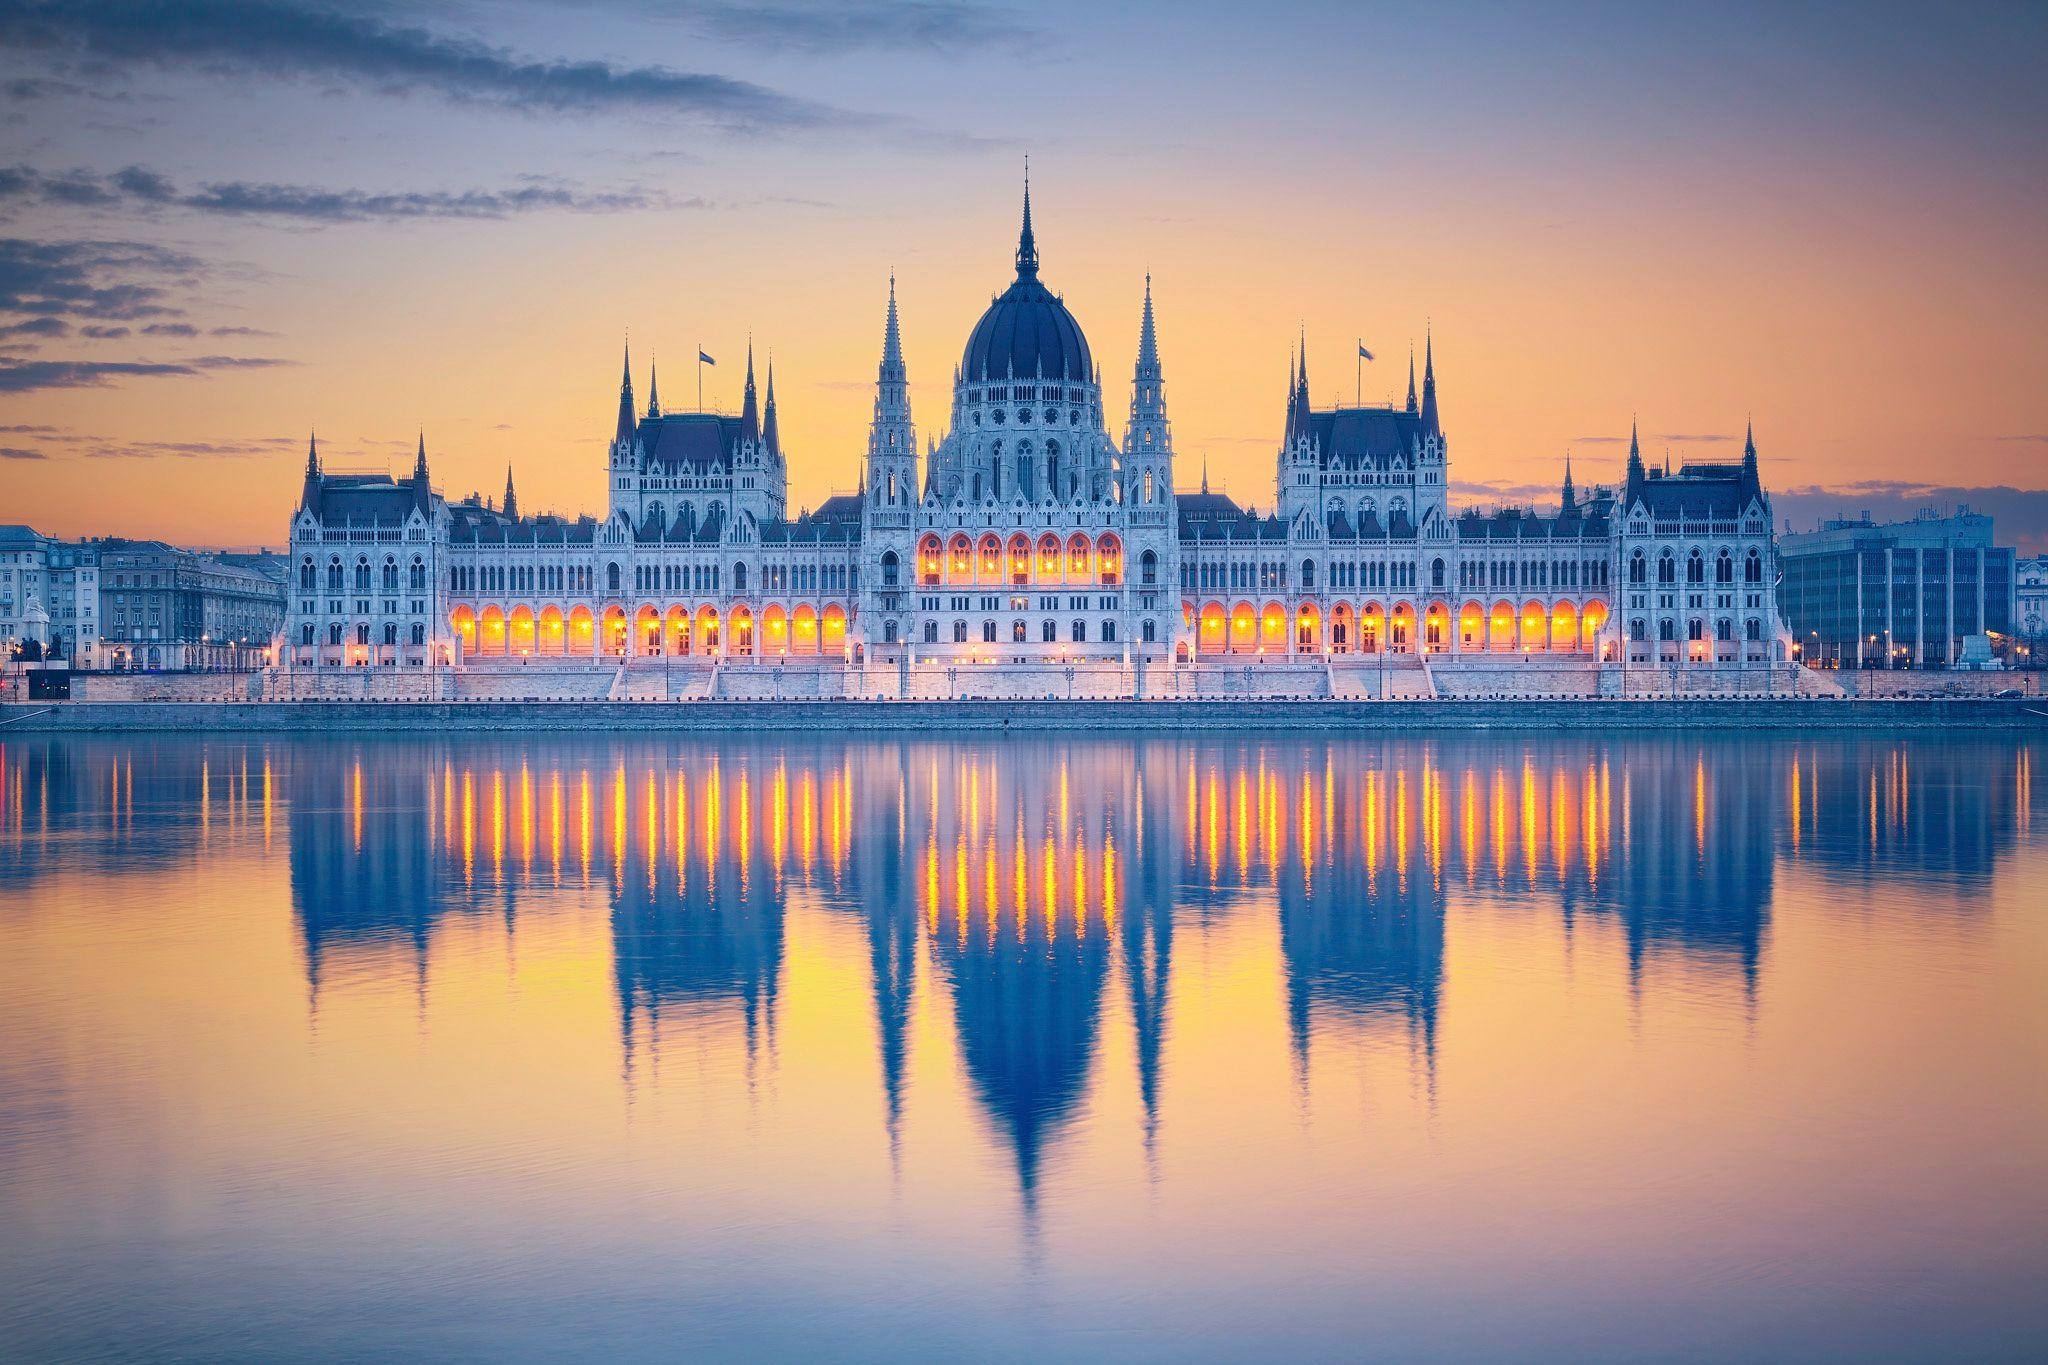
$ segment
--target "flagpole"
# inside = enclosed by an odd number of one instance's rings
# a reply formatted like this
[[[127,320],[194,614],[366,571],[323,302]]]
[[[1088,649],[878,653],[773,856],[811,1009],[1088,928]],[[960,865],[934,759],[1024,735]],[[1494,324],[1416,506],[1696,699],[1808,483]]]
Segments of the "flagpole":
[[[1362,366],[1364,350],[1361,337],[1356,342],[1358,354],[1355,358],[1355,407],[1362,407]]]
[[[698,411],[703,412],[702,386],[703,350],[700,342],[697,348],[697,360],[696,364]]]

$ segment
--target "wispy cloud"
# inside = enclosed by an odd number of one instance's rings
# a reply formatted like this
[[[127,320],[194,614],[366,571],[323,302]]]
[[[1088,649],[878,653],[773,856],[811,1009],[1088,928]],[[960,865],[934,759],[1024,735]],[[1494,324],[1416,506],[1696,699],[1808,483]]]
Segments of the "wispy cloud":
[[[0,394],[19,394],[38,390],[100,387],[121,379],[144,377],[192,377],[220,371],[279,367],[296,363],[285,359],[258,357],[205,356],[171,362],[58,360],[0,361]]]
[[[0,459],[23,461],[45,460],[47,456],[40,450],[9,446],[0,446]]]
[[[86,459],[147,459],[152,458],[197,459],[238,458],[273,455],[285,450],[297,450],[301,443],[299,437],[264,437],[239,440],[174,442],[158,441],[124,442],[109,441],[92,443],[79,453]]]
[[[2048,443],[2048,432],[2039,434],[2024,434],[2002,435],[1995,439],[2003,442],[2030,443]]]
[[[804,129],[874,121],[861,115],[722,75],[590,60],[535,59],[479,42],[388,20],[377,12],[268,0],[0,0],[0,45],[71,61],[95,71],[143,68],[277,79],[313,79],[376,94],[423,94],[531,113],[579,113],[609,110],[667,113],[739,130]]]
[[[107,175],[79,169],[51,172],[21,165],[0,168],[0,208],[35,206],[143,211],[180,210],[209,215],[320,224],[423,219],[497,219],[541,211],[595,213],[716,208],[715,202],[699,197],[678,197],[639,188],[597,192],[557,183],[533,183],[495,190],[421,191],[375,191],[352,188],[338,189],[256,182],[209,182],[187,190],[155,172],[135,165]]]
[[[1048,39],[1047,32],[1002,9],[945,0],[872,0],[858,4],[829,0],[812,3],[694,3],[682,1],[650,5],[653,12],[673,14],[714,38],[775,50],[827,55],[874,51],[948,54],[990,48],[1040,52]]]
[[[134,241],[100,240],[46,241],[0,238],[0,312],[52,318],[73,317],[126,322],[179,316],[184,310],[169,301],[168,289],[193,284],[205,268],[199,259],[165,247]]]
[[[1645,432],[1639,437],[1644,444],[1707,444],[1738,441],[1743,438],[1738,434],[1724,433],[1695,433]],[[1626,444],[1631,438],[1627,433],[1582,435],[1572,438],[1571,445]]]

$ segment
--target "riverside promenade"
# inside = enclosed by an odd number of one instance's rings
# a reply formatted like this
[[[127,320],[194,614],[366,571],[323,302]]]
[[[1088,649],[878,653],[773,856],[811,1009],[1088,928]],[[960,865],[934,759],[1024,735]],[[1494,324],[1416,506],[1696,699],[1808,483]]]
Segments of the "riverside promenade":
[[[2048,733],[2048,702],[2033,697],[1905,699],[1725,698],[1365,701],[1337,700],[980,700],[926,701],[796,700],[604,701],[80,701],[0,703],[0,738],[28,733],[269,733],[310,735],[462,732],[573,733],[880,732],[960,735],[1021,734],[1048,731],[1139,731],[1398,732],[1537,729],[1552,730],[1894,731],[2004,729]]]

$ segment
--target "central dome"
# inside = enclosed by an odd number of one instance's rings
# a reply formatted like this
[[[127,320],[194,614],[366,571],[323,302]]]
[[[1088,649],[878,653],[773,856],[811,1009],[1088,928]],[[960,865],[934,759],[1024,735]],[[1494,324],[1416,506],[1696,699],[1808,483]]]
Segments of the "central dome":
[[[1038,280],[1038,260],[1032,227],[1027,184],[1017,259],[1017,278],[989,307],[970,334],[962,361],[962,382],[1009,378],[1042,378],[1090,382],[1093,371],[1089,348],[1081,328],[1063,302]]]

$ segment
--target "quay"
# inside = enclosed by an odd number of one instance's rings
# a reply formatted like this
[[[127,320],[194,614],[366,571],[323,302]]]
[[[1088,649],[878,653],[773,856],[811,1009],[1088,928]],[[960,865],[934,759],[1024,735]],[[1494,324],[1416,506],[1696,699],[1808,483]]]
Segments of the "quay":
[[[1899,699],[1752,696],[1739,698],[1350,701],[1329,699],[963,700],[944,702],[848,700],[538,701],[89,701],[0,703],[0,738],[28,733],[264,733],[322,735],[477,732],[526,733],[623,733],[841,732],[992,735],[1063,731],[1405,732],[1532,729],[1555,730],[1901,731],[2002,729],[2048,733],[2048,705],[2039,697]]]

